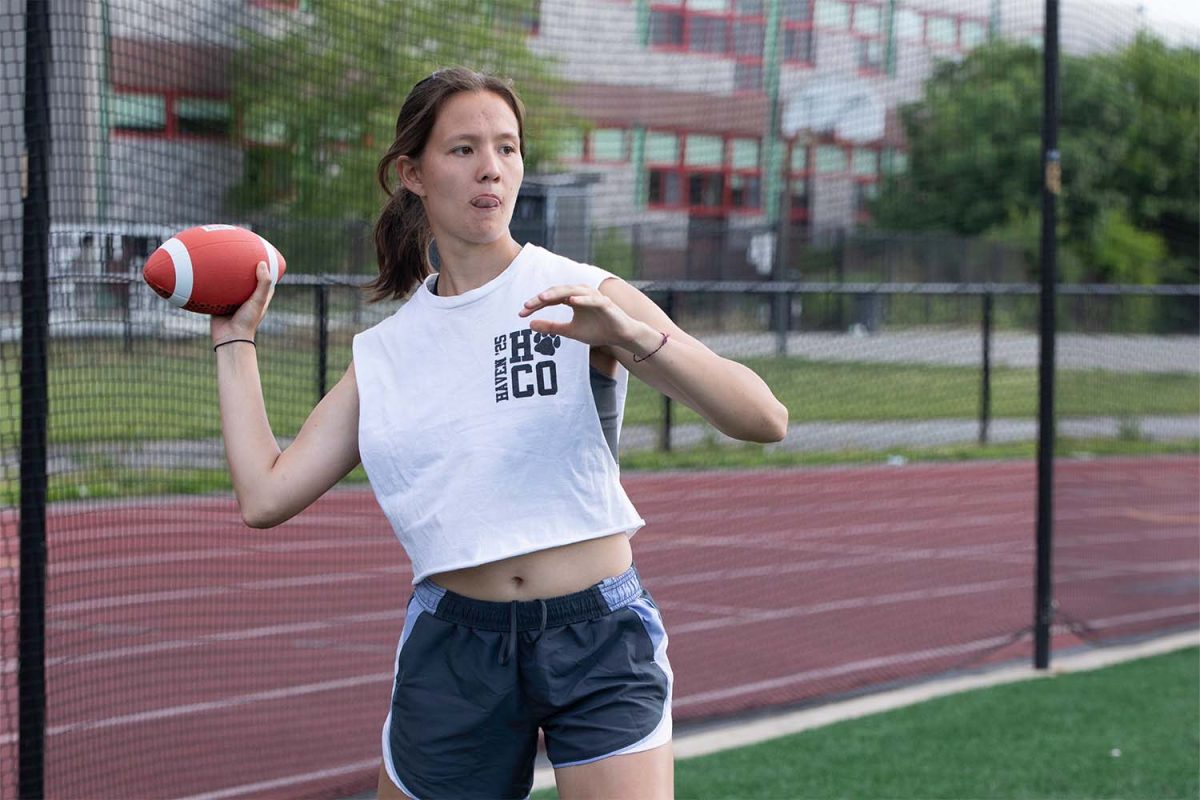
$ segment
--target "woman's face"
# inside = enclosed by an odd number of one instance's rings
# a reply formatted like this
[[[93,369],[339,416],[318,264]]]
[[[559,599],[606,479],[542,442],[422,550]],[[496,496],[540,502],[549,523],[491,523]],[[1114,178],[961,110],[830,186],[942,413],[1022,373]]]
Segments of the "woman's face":
[[[444,100],[421,157],[415,161],[404,156],[400,160],[400,174],[407,188],[422,197],[430,224],[439,247],[451,246],[452,240],[468,245],[490,244],[507,235],[523,173],[517,118],[503,97],[490,92],[461,92]]]

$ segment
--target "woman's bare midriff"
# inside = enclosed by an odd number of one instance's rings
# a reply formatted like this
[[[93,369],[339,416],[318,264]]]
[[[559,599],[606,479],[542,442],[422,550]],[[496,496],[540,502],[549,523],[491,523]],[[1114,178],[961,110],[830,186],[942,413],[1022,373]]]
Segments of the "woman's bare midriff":
[[[505,602],[551,598],[582,590],[604,579],[624,572],[633,563],[629,537],[620,533],[514,557],[469,568],[430,575],[432,582],[459,594],[481,600]]]

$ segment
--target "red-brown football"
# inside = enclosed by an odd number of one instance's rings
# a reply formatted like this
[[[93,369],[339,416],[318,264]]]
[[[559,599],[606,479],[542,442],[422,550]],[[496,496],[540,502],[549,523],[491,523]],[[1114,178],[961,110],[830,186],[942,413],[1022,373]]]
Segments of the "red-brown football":
[[[273,285],[284,274],[286,267],[285,259],[274,246],[252,231],[232,225],[215,224],[194,227],[179,232],[151,254],[144,267],[143,274],[146,283],[158,294],[177,307],[198,313],[221,316],[231,314],[253,294],[257,284],[255,273],[258,262],[265,261],[270,269]]]

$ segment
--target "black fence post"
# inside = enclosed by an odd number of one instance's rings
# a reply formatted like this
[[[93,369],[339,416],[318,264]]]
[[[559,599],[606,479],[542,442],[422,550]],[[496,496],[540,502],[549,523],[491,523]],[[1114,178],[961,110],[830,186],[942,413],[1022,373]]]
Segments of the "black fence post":
[[[49,0],[27,0],[25,10],[25,43],[24,134],[27,159],[27,189],[23,198],[23,267],[22,280],[20,484],[20,576],[18,666],[18,797],[28,800],[44,797],[44,757],[46,705],[45,652],[47,453],[49,306],[49,252],[50,200],[48,180],[52,145],[50,122],[49,83],[52,50]]]
[[[1059,9],[1058,0],[1046,0],[1043,62],[1044,66],[1043,179],[1042,183],[1040,356],[1039,361],[1039,426],[1037,472],[1036,572],[1034,626],[1034,664],[1036,669],[1048,669],[1050,657],[1050,637],[1054,614],[1052,575],[1054,441],[1055,437],[1054,398],[1056,327],[1056,202],[1061,184],[1061,163],[1058,148],[1058,117],[1059,103],[1058,80]]]
[[[328,355],[328,285],[320,282],[316,287],[315,297],[318,341],[317,366],[317,402],[324,398],[326,391],[326,382]]]
[[[663,452],[669,452],[671,448],[672,422],[672,410],[673,406],[671,398],[663,394],[663,413],[661,421],[659,440],[659,450]],[[673,318],[675,303],[675,294],[674,290],[668,290],[665,295],[664,310],[668,316]]]
[[[982,367],[980,401],[980,422],[978,442],[982,447],[988,443],[991,406],[991,394],[990,390],[991,376],[991,338],[994,297],[990,292],[983,295],[982,314]]]

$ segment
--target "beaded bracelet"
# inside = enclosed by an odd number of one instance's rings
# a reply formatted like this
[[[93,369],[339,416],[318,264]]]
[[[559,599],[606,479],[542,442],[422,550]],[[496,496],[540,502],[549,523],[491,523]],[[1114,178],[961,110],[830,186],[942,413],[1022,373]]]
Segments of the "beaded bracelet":
[[[238,342],[243,342],[250,343],[251,345],[256,347],[254,340],[246,339],[233,339],[222,342],[217,344],[213,346],[214,353],[218,348],[227,344]]]
[[[642,362],[648,359],[664,347],[670,335],[665,332],[662,332],[662,339],[659,345],[652,351],[641,357],[634,355],[632,360],[636,363]]]

